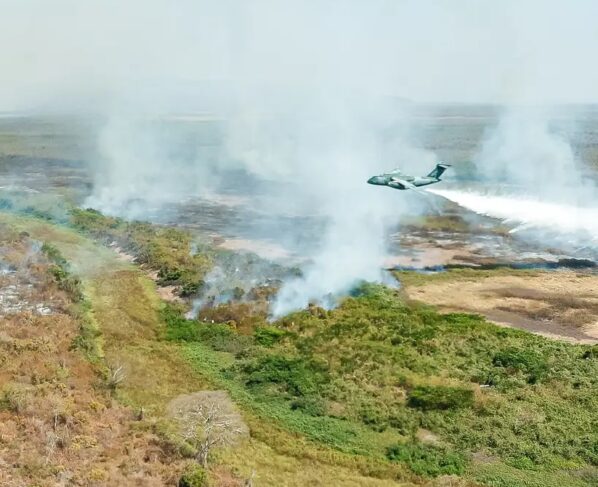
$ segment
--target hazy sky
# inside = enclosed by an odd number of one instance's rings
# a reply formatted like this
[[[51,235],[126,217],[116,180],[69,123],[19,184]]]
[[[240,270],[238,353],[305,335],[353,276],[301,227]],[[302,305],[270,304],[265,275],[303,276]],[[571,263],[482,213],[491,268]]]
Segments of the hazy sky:
[[[598,47],[598,2],[591,0],[435,0],[310,0],[296,1],[274,0],[187,0],[171,1],[149,0],[0,0],[0,110],[47,107],[101,106],[128,98],[176,98],[178,94],[207,85],[198,82],[212,80],[211,85],[312,90],[328,89],[393,95],[419,101],[509,102],[528,101],[541,103],[598,101],[598,64],[594,63]]]

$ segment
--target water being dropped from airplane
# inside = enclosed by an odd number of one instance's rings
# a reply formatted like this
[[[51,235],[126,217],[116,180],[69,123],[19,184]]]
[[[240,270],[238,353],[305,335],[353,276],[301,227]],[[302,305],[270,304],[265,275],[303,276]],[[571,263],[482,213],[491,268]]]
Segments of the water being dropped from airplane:
[[[546,246],[551,246],[595,259],[598,253],[598,206],[579,206],[571,204],[552,202],[533,198],[514,195],[500,195],[484,194],[479,192],[437,189],[427,189],[428,192],[445,198],[461,206],[478,214],[498,219],[511,226],[510,232],[519,234],[524,238],[532,239]]]

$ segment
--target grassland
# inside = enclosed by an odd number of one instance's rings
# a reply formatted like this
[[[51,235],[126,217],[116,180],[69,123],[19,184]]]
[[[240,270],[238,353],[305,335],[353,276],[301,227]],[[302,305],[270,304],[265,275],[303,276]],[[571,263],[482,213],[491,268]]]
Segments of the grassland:
[[[25,308],[0,317],[0,436],[2,467],[0,471],[0,483],[7,486],[84,485],[88,486],[123,485],[174,485],[189,460],[165,450],[163,440],[153,432],[151,412],[161,406],[163,396],[182,384],[175,373],[164,379],[151,395],[137,398],[142,387],[148,388],[150,381],[146,369],[138,368],[138,362],[160,364],[160,356],[153,357],[151,348],[159,322],[152,306],[157,301],[150,288],[144,288],[143,276],[138,270],[124,266],[108,251],[66,229],[28,218],[21,218],[0,214],[2,260],[9,256],[15,263],[15,276],[26,278],[32,292],[30,298],[50,303],[51,312],[41,315]],[[127,295],[126,288],[134,292],[133,298],[143,311],[128,302],[126,312],[117,297]],[[175,352],[168,360],[169,367],[185,366]],[[150,414],[145,421],[139,416],[139,404],[146,406]],[[108,292],[99,286],[106,278],[115,282]],[[185,383],[191,388],[198,387],[191,373]],[[114,331],[118,328],[124,341],[117,343]],[[111,315],[100,305],[111,306]],[[168,347],[164,346],[157,351],[164,354]],[[113,375],[121,367],[122,375]]]
[[[154,435],[155,446],[162,450],[171,463],[169,472],[160,472],[168,478],[168,485],[174,485],[185,464],[188,452],[181,451],[179,442],[173,438],[163,412],[168,402],[179,395],[212,387],[216,384],[210,377],[194,369],[186,359],[183,344],[165,339],[168,329],[165,324],[163,306],[156,294],[155,283],[140,269],[119,259],[115,253],[70,229],[27,217],[19,217],[0,213],[0,222],[9,223],[15,232],[27,231],[32,238],[51,243],[67,261],[74,275],[80,276],[84,297],[90,304],[89,312],[100,333],[91,339],[98,341],[94,346],[101,351],[101,364],[105,368],[119,366],[125,371],[125,378],[114,393],[115,397],[137,415],[142,409],[145,419],[137,425],[138,433],[133,435]],[[248,444],[230,453],[225,451],[218,454],[210,475],[215,485],[239,485],[256,470],[255,482],[259,485],[304,485],[308,483],[324,482],[328,485],[397,485],[392,478],[377,478],[364,465],[363,474],[353,466],[357,459],[352,455],[344,455],[309,441],[262,420],[253,423],[249,412],[249,425],[260,425],[261,434],[253,434]],[[105,474],[95,469],[95,474],[99,479],[94,485],[108,485]],[[134,472],[136,466],[130,466],[130,473]],[[118,458],[121,452],[110,453]],[[111,485],[127,485],[122,482]]]
[[[598,343],[598,325],[596,318],[598,307],[598,275],[594,269],[578,270],[565,269],[542,271],[513,270],[500,268],[492,270],[460,269],[437,273],[400,272],[396,274],[403,284],[404,293],[412,299],[436,305],[443,310],[478,313],[495,322],[570,341],[590,344]]]
[[[261,308],[243,307],[244,317],[235,319],[242,302],[214,308],[209,315],[216,323],[184,319],[183,309],[159,302],[155,285],[139,267],[118,259],[117,253],[91,240],[122,245],[168,276],[171,269],[183,270],[178,285],[193,284],[208,267],[212,255],[210,250],[189,261],[191,239],[185,232],[110,219],[90,211],[75,215],[70,228],[35,219],[2,215],[1,220],[55,247],[81,282],[84,299],[89,303],[88,316],[101,334],[93,336],[103,367],[123,366],[126,376],[113,395],[133,412],[143,409],[145,418],[137,427],[145,434],[153,434],[163,450],[171,452],[171,483],[186,463],[184,451],[174,443],[164,420],[164,410],[169,401],[181,394],[208,389],[225,389],[240,409],[252,435],[238,448],[215,451],[208,475],[214,485],[239,485],[255,471],[255,485],[440,485],[513,487],[518,486],[589,486],[597,482],[597,427],[594,412],[598,404],[598,350],[589,346],[577,346],[495,326],[474,315],[440,314],[432,308],[411,303],[402,294],[383,287],[364,285],[333,312],[314,307],[269,324]]]
[[[367,461],[381,475],[404,476],[390,467],[394,462],[425,478],[454,475],[487,485],[506,486],[591,485],[596,479],[596,426],[594,413],[597,401],[595,348],[568,345],[515,330],[498,328],[475,316],[457,314],[441,315],[430,308],[408,304],[391,290],[368,285],[336,310],[328,312],[316,308],[289,316],[275,324],[256,329],[252,337],[240,336],[224,325],[205,325],[169,316],[169,338],[187,342],[186,354],[192,364],[219,387],[228,389],[236,401],[259,418],[320,444]]]

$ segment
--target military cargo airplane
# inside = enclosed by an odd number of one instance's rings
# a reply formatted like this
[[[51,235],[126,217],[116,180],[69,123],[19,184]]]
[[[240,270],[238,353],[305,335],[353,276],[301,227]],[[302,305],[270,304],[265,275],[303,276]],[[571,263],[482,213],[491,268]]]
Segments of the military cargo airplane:
[[[396,169],[388,173],[371,177],[367,182],[373,185],[382,185],[401,190],[412,189],[416,189],[419,187],[437,183],[442,180],[439,178],[450,165],[442,163],[438,163],[432,172],[431,172],[426,176],[413,176],[407,175]]]

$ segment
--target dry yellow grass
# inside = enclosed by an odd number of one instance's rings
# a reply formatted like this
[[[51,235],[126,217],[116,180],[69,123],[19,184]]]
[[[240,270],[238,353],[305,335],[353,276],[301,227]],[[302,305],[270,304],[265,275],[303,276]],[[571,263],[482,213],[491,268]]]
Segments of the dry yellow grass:
[[[410,298],[438,306],[447,311],[463,311],[482,314],[495,323],[523,329],[546,336],[579,343],[598,343],[598,274],[590,272],[585,273],[564,270],[528,273],[515,273],[511,275],[486,273],[482,274],[477,278],[471,276],[467,279],[456,278],[432,279],[428,282],[419,280],[416,285],[406,285],[406,292]]]
[[[48,275],[49,262],[44,262],[41,253],[31,265],[31,247],[23,244],[28,237],[8,243],[14,262],[22,262],[16,273],[28,274],[32,283],[30,300],[53,298],[53,314],[41,315],[28,309],[0,317],[0,465],[0,486],[61,485],[110,486],[145,485],[153,486],[174,485],[182,464],[181,459],[163,454],[159,439],[148,430],[136,426],[135,411],[115,402],[97,370],[72,344],[79,333],[79,322],[68,311],[71,306],[68,297]]]
[[[79,363],[75,377],[85,378],[82,386],[74,386],[75,391],[84,386],[89,397],[85,403],[85,414],[78,413],[89,425],[89,417],[93,418],[97,429],[81,430],[73,444],[77,451],[91,455],[88,462],[72,458],[82,472],[76,478],[80,485],[174,485],[186,462],[164,449],[161,439],[148,432],[148,425],[161,421],[166,405],[176,396],[210,388],[182,357],[178,345],[160,340],[163,330],[158,317],[161,302],[156,292],[156,285],[142,270],[119,258],[114,251],[98,245],[71,230],[36,220],[20,218],[0,213],[0,223],[8,222],[19,231],[27,231],[33,238],[50,242],[59,249],[82,279],[86,296],[92,305],[91,313],[100,330],[104,362],[109,365],[123,367],[124,379],[116,390],[116,397],[122,405],[98,395],[92,385],[98,378],[81,354],[75,354]],[[210,472],[213,486],[238,486],[255,471],[254,486],[331,485],[379,486],[404,485],[389,479],[378,479],[373,471],[371,477],[363,473],[363,466],[352,468],[350,457],[344,458],[340,465],[334,465],[337,453],[321,448],[306,447],[304,439],[296,439],[298,448],[293,448],[293,437],[274,428],[272,436],[267,438],[251,438],[236,448],[220,451]],[[43,461],[43,450],[28,451],[28,478],[38,475]],[[49,478],[61,478],[57,467],[48,469]],[[141,407],[145,412],[145,421],[136,422],[135,416]],[[62,468],[69,471],[67,459],[61,458]],[[18,429],[13,423],[6,423],[11,431]],[[47,358],[55,360],[55,353],[49,353]],[[72,330],[76,330],[76,323],[71,321]]]

